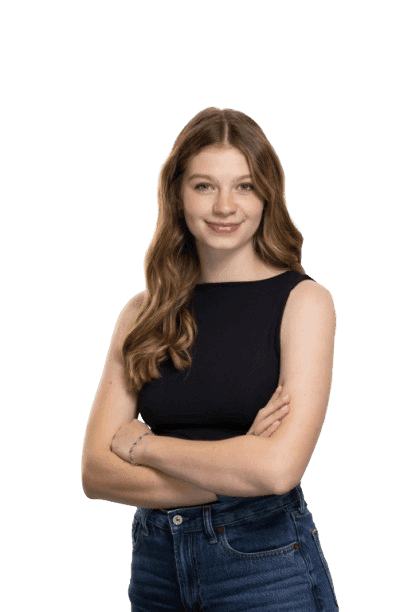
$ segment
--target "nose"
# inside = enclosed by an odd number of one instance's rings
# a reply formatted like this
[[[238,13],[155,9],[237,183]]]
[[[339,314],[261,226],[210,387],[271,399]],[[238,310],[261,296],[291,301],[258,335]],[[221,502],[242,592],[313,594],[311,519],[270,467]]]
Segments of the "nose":
[[[226,215],[235,212],[237,208],[234,202],[234,198],[233,194],[229,193],[226,191],[221,190],[219,194],[214,203],[213,210],[214,213],[220,213]]]

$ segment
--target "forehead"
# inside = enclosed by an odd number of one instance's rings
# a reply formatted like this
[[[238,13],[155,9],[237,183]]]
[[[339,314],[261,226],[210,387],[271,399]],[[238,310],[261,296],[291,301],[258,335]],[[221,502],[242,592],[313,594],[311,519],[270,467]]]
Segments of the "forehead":
[[[250,170],[245,156],[241,151],[234,147],[225,148],[221,149],[213,146],[211,147],[206,147],[190,158],[186,168],[186,174],[190,176],[191,174],[200,172],[220,177],[224,176],[228,177],[232,177],[238,174],[249,174]]]

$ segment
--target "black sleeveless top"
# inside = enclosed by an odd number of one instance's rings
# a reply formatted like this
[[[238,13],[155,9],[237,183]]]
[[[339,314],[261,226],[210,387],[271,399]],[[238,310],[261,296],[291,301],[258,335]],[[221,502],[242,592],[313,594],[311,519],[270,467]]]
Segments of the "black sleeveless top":
[[[280,366],[280,327],[284,308],[290,292],[300,281],[313,278],[291,270],[263,280],[202,283],[195,286],[192,302],[198,329],[195,345],[192,350],[193,362],[191,370],[177,371],[169,357],[159,368],[162,377],[145,384],[139,392],[138,405],[142,418],[155,434],[196,440],[218,440],[246,434],[260,409],[266,405],[278,385]]]

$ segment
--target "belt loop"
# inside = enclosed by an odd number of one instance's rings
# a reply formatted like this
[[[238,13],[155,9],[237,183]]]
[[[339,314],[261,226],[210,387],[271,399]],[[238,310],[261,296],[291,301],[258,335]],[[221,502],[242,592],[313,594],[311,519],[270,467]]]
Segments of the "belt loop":
[[[140,517],[141,527],[143,531],[143,533],[148,537],[149,533],[147,525],[147,520],[148,516],[152,510],[151,508],[139,508],[140,513]]]
[[[306,505],[302,489],[300,483],[295,487],[295,488],[300,504],[300,513],[302,514],[304,513],[306,509]]]
[[[209,544],[216,544],[218,540],[212,524],[212,520],[211,507],[209,506],[203,506],[203,520],[204,528],[209,540]]]

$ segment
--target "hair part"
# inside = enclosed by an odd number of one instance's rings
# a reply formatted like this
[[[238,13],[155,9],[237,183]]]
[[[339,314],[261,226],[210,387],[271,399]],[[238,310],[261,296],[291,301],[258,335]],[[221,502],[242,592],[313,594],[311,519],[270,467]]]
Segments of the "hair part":
[[[285,198],[285,177],[279,158],[260,127],[252,118],[237,110],[211,107],[196,114],[180,132],[167,159],[161,168],[158,185],[158,218],[155,233],[146,254],[144,262],[146,285],[145,297],[123,343],[122,350],[128,382],[132,391],[138,393],[144,384],[160,377],[159,365],[170,358],[175,368],[180,371],[192,366],[192,351],[198,330],[192,308],[192,300],[194,289],[201,277],[201,268],[194,237],[185,223],[181,191],[181,184],[190,159],[208,145],[223,148],[235,147],[243,153],[250,169],[256,193],[264,200],[264,208],[260,224],[253,237],[253,245],[256,255],[267,265],[304,272],[300,262],[303,237],[292,221],[287,210]]]

